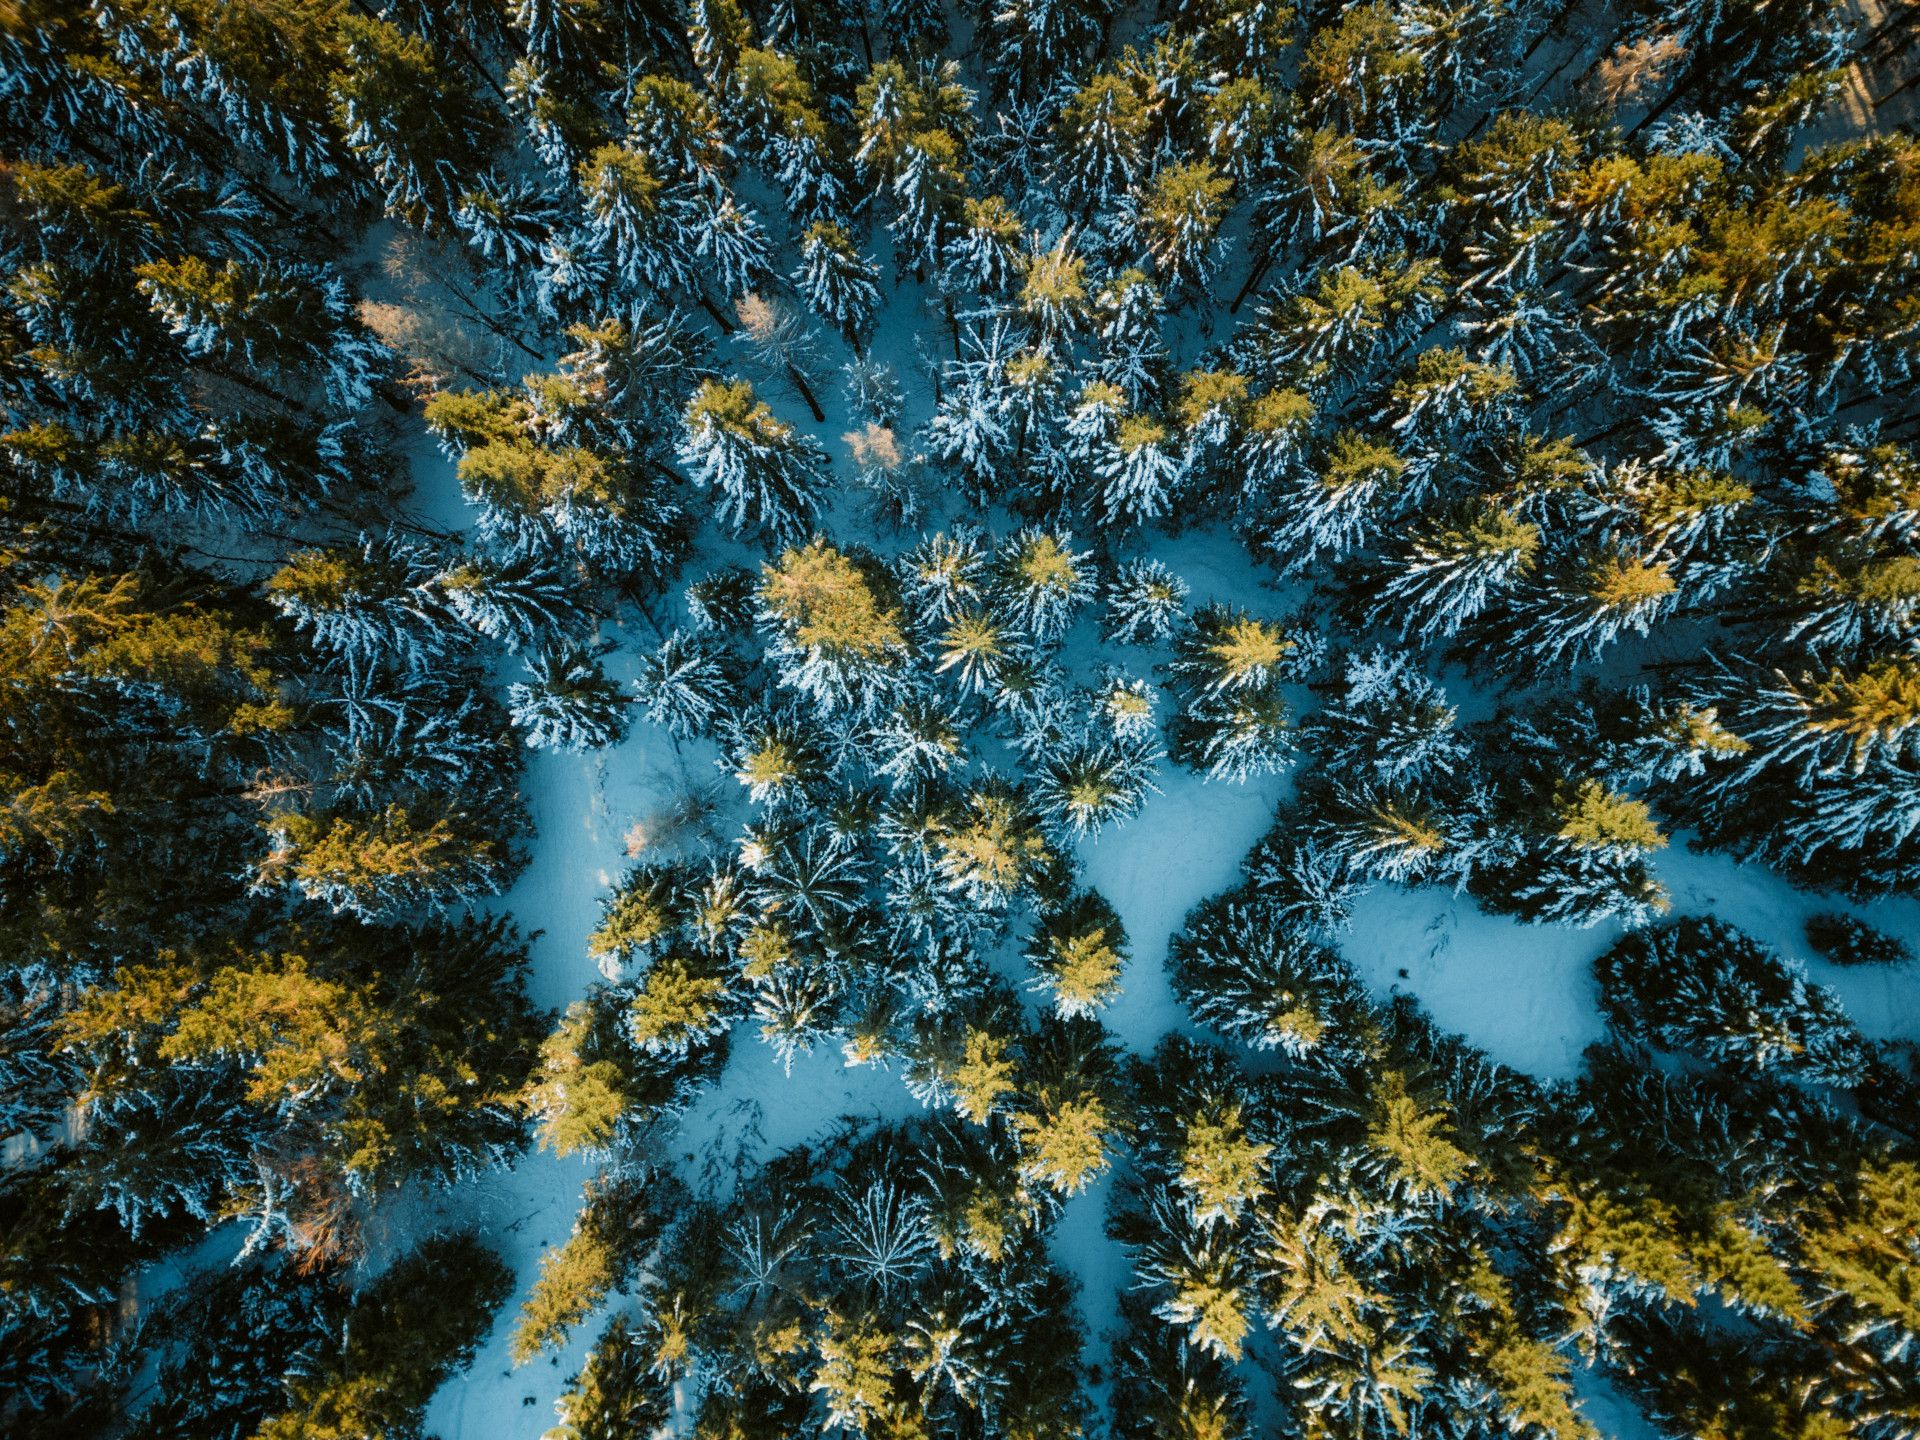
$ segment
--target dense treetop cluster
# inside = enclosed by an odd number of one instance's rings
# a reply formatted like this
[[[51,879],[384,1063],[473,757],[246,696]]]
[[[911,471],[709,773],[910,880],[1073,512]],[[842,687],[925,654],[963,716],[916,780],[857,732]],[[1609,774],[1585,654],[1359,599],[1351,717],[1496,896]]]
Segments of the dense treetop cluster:
[[[551,1435],[906,1440],[1590,1437],[1575,1380],[1624,1390],[1663,1434],[1700,1440],[1909,1440],[1920,1432],[1920,1065],[1913,1046],[1869,1039],[1803,962],[1903,966],[1912,953],[1856,909],[1920,884],[1920,141],[1835,101],[1849,75],[1907,91],[1914,8],[1861,30],[1834,0],[1160,0],[11,0],[0,15],[0,1430],[204,1440],[403,1440],[485,1339],[512,1273],[470,1233],[383,1247],[372,1224],[538,1145],[594,1163],[574,1231],[516,1303],[514,1360],[597,1333]],[[1362,983],[1340,948],[1359,897],[1379,886],[1439,886],[1521,921],[1593,928],[1605,1041],[1571,1082],[1521,1076]],[[523,755],[609,748],[643,726],[651,753],[710,770],[607,895],[588,945],[604,979],[556,1017],[528,1001],[526,941],[497,903],[529,853]],[[1221,786],[1286,775],[1273,830],[1170,941],[1167,968],[1187,1023],[1153,1047],[1123,1046],[1101,1019],[1148,948],[1083,874],[1081,843],[1135,818],[1175,770]],[[919,1106],[906,1123],[865,1116],[721,1180],[676,1169],[668,1138],[740,1044],[888,1070]],[[1682,843],[1719,849],[1835,899],[1787,956],[1715,915],[1675,915],[1658,857]],[[1098,1181],[1132,1272],[1115,1335],[1087,1335],[1055,1222]],[[1167,563],[1164,538],[1192,530],[1242,545],[1248,582],[1219,594]],[[420,517],[412,481],[444,463],[473,518],[454,531]]]

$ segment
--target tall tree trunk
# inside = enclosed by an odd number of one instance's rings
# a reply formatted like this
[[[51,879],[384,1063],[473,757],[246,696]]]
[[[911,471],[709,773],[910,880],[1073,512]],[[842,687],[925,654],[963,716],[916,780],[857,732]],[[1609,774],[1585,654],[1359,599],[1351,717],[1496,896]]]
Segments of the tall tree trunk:
[[[1531,102],[1545,92],[1567,67],[1584,52],[1584,45],[1579,45],[1565,58],[1540,82],[1528,93],[1523,103]],[[1603,46],[1599,57],[1590,63],[1579,79],[1583,80],[1595,64],[1608,53]]]
[[[1893,90],[1882,96],[1870,101],[1872,109],[1877,112],[1881,106],[1920,85],[1920,69],[1916,69],[1915,73]]]
[[[726,335],[733,335],[737,328],[715,304],[703,290],[695,290],[696,300],[700,307],[705,310]]]
[[[1869,51],[1877,47],[1884,38],[1898,31],[1920,23],[1920,4],[1909,4],[1895,8],[1891,16],[1857,42],[1852,51],[1855,56],[1864,59]]]
[[[790,359],[785,364],[786,373],[790,382],[800,394],[812,413],[817,423],[825,423],[826,416],[804,374]]]
[[[1262,280],[1272,265],[1274,257],[1270,249],[1261,254],[1250,271],[1248,277],[1234,297],[1229,307],[1229,313],[1236,313],[1247,296]]]

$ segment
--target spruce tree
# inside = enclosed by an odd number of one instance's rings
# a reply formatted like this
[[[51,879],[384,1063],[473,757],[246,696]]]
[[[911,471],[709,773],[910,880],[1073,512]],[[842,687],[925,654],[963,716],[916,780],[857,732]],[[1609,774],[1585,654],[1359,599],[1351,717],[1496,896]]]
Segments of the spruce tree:
[[[1849,1086],[1859,1083],[1866,1060],[1864,1043],[1827,989],[1809,985],[1800,971],[1746,935],[1719,921],[1685,919],[1670,927],[1629,937],[1596,960],[1605,1014],[1625,1037],[1694,1052],[1714,1062],[1752,1070],[1786,1067],[1828,1083]]]
[[[509,685],[506,697],[515,723],[524,731],[528,746],[577,752],[615,744],[626,733],[628,699],[606,675],[597,658],[584,648],[542,650],[529,661],[529,679]]]
[[[1063,1018],[1092,1014],[1117,993],[1128,952],[1125,931],[1112,907],[1096,892],[1088,890],[1070,898],[1061,905],[1044,912],[1026,947],[1026,957],[1037,973],[1032,987],[1051,997],[1056,1012]]]
[[[334,83],[334,108],[350,149],[370,166],[390,212],[429,228],[449,225],[467,180],[483,167],[497,127],[496,116],[478,101],[465,77],[444,62],[422,38],[408,35],[385,20],[347,14],[340,21],[341,69]]]
[[[749,382],[708,380],[686,402],[679,455],[697,486],[718,491],[719,514],[735,532],[761,535],[777,543],[791,543],[805,536],[818,509],[826,456],[818,443],[776,418],[764,402],[757,400]]]

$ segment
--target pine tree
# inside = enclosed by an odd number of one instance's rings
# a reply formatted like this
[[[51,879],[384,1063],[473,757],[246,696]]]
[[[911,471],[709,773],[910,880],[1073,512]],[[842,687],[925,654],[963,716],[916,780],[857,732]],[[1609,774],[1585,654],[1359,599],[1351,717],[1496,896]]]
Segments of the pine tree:
[[[1186,469],[1167,429],[1146,415],[1130,415],[1120,420],[1107,440],[1095,449],[1095,469],[1104,484],[1093,518],[1102,527],[1129,527],[1151,522],[1167,514],[1175,499],[1175,492],[1186,478]]]
[[[1067,1197],[1081,1192],[1106,1168],[1119,1141],[1122,1118],[1114,1085],[1115,1055],[1098,1023],[1089,1019],[1047,1020],[1031,1041],[1023,1057],[1020,1109],[1012,1116],[1012,1128],[1021,1148],[1021,1176]]]
[[[777,630],[768,655],[780,668],[782,682],[804,694],[826,713],[842,707],[869,713],[897,688],[907,644],[902,615],[892,595],[890,580],[878,563],[837,550],[818,538],[803,547],[786,549],[776,563],[765,566],[758,595],[761,616]]]
[[[721,736],[725,767],[744,786],[755,804],[781,805],[799,800],[805,791],[825,777],[829,767],[819,745],[819,728],[792,710],[761,705],[723,721]]]
[[[975,610],[957,614],[935,635],[935,673],[950,675],[962,696],[993,695],[1000,690],[1009,673],[1027,661],[1025,648],[1014,634],[989,611]]]
[[[1197,1019],[1258,1049],[1277,1049],[1297,1059],[1350,1042],[1343,1034],[1365,1010],[1364,997],[1343,959],[1289,927],[1269,905],[1227,896],[1197,909],[1171,944],[1169,956],[1174,989]]]
[[[1123,745],[1136,745],[1158,734],[1157,714],[1159,695],[1156,689],[1145,680],[1129,676],[1122,670],[1110,669],[1105,676],[1103,689],[1096,697],[1100,719],[1114,740]]]
[[[421,37],[409,36],[384,20],[348,14],[339,20],[342,66],[333,84],[336,117],[352,151],[370,165],[389,212],[426,227],[449,226],[467,181],[483,169],[498,127],[496,116],[476,99],[463,76],[445,64]]]
[[[558,548],[575,552],[593,568],[623,579],[638,571],[658,579],[671,574],[685,556],[685,516],[661,484],[655,458],[628,448],[638,441],[650,446],[670,407],[647,417],[639,436],[612,422],[611,406],[629,395],[628,370],[663,370],[675,375],[686,358],[668,324],[634,333],[623,325],[576,333],[584,348],[565,358],[560,376],[529,376],[522,397],[499,391],[436,393],[425,406],[425,421],[453,457],[464,494],[481,509],[481,534],[516,557],[534,558]],[[603,392],[609,404],[603,408],[595,392]]]
[[[1755,1361],[1752,1351],[1676,1310],[1624,1317],[1617,1327],[1622,1353],[1633,1356],[1635,1397],[1654,1420],[1670,1431],[1713,1427],[1731,1435],[1780,1435],[1798,1440],[1819,1440],[1845,1430],[1799,1396],[1779,1372]]]
[[[555,1405],[560,1422],[554,1432],[572,1440],[614,1440],[620,1436],[653,1429],[665,1423],[670,1415],[670,1386],[653,1374],[642,1339],[630,1316],[617,1313],[587,1355],[581,1371]]]
[[[1389,1306],[1387,1297],[1374,1291],[1339,1245],[1337,1227],[1326,1223],[1338,1211],[1334,1204],[1319,1199],[1302,1211],[1278,1204],[1260,1213],[1257,1259],[1260,1300],[1270,1328],[1281,1330],[1290,1344],[1310,1353],[1323,1353],[1370,1340],[1369,1313]]]
[[[1410,462],[1383,436],[1343,429],[1330,437],[1317,460],[1317,473],[1293,471],[1275,496],[1277,513],[1259,540],[1291,572],[1327,559],[1337,559],[1370,542],[1397,499]]]
[[[1423,143],[1433,124],[1428,113],[1429,79],[1419,54],[1406,44],[1390,7],[1376,3],[1355,7],[1311,35],[1300,60],[1301,92],[1310,98],[1305,117],[1315,125],[1330,124],[1379,152],[1396,165],[1411,171],[1412,152]]]
[[[1321,649],[1313,636],[1296,624],[1258,619],[1232,607],[1212,603],[1193,614],[1186,628],[1176,636],[1175,657],[1168,670],[1189,693],[1209,697],[1268,691],[1277,681],[1302,678],[1318,661]]]
[[[451,219],[477,257],[486,263],[512,270],[533,266],[548,245],[560,219],[560,211],[550,205],[537,187],[525,181],[510,184],[490,172],[477,177],[460,195]]]
[[[1243,782],[1256,776],[1281,772],[1292,764],[1297,749],[1289,706],[1275,688],[1199,695],[1186,703],[1169,728],[1169,753],[1175,761],[1211,778]]]
[[[1033,248],[1023,259],[1022,282],[1017,297],[1018,309],[1035,330],[1044,345],[1070,341],[1089,317],[1091,306],[1086,279],[1086,261],[1073,245],[1070,236],[1063,235],[1048,249]]]
[[[1282,129],[1283,105],[1280,94],[1251,74],[1238,74],[1205,98],[1204,105],[1207,154],[1216,167],[1240,184],[1259,177],[1270,167],[1277,139]],[[1234,38],[1251,38],[1257,46],[1274,43],[1268,30],[1281,28],[1261,22],[1292,17],[1286,6],[1261,4],[1249,8],[1248,25]]]
[[[427,1404],[444,1380],[465,1366],[482,1341],[493,1311],[511,1289],[510,1272],[497,1255],[469,1234],[425,1241],[355,1298],[337,1352],[324,1358],[312,1371],[290,1378],[290,1408],[260,1428],[261,1440],[322,1440],[336,1434],[416,1434]]]
[[[1350,886],[1378,880],[1405,885],[1449,881],[1460,887],[1477,877],[1476,865],[1486,852],[1487,799],[1478,792],[1448,785],[1431,794],[1415,783],[1335,782],[1321,800],[1327,808],[1327,824],[1317,838],[1320,854]],[[1571,904],[1566,876],[1560,874],[1536,887],[1552,903]]]
[[[965,732],[956,715],[932,695],[909,696],[878,720],[869,736],[878,758],[874,768],[894,789],[939,780],[952,769],[966,763]]]
[[[213,1220],[229,1197],[243,1192],[255,1178],[248,1143],[258,1132],[258,1119],[213,1076],[191,1075],[178,1085],[109,1092],[85,1108],[86,1134],[61,1166],[59,1181],[67,1214],[88,1210],[109,1210],[130,1238],[137,1240],[171,1222]]]
[[[1868,965],[1899,965],[1911,963],[1914,954],[1904,941],[1855,917],[1835,912],[1825,912],[1807,917],[1804,928],[1808,943],[1831,963],[1845,966]]]
[[[889,187],[894,213],[890,226],[901,261],[923,276],[937,271],[943,254],[954,238],[967,188],[963,147],[960,139],[947,129],[931,128],[910,133],[902,147],[897,172]]]
[[[283,883],[338,912],[372,915],[425,904],[433,906],[497,891],[511,872],[513,858],[507,846],[491,835],[464,833],[452,817],[425,806],[413,811],[396,804],[368,816],[291,811],[275,815],[266,825],[271,849],[258,865],[256,884],[262,891]]]
[[[1107,639],[1132,644],[1163,643],[1171,638],[1184,613],[1184,604],[1190,592],[1186,582],[1158,560],[1140,557],[1121,564],[1105,590],[1103,632]]]
[[[585,240],[629,286],[664,290],[692,282],[695,273],[681,219],[670,207],[673,198],[645,155],[612,143],[600,146],[578,164],[577,178],[588,216]]]
[[[761,533],[777,543],[788,544],[803,538],[817,512],[826,456],[818,443],[776,418],[766,404],[756,399],[749,382],[708,380],[690,398],[685,409],[679,455],[697,485],[719,491],[722,516],[734,531]]]
[[[528,747],[574,752],[604,748],[618,742],[626,732],[628,700],[617,684],[607,678],[597,657],[589,650],[570,647],[540,651],[528,661],[529,680],[509,685],[507,698],[514,722],[524,731]]]
[[[1144,145],[1148,122],[1147,108],[1130,83],[1120,75],[1108,73],[1094,76],[1066,102],[1059,119],[1061,155],[1072,159],[1062,169],[1067,199],[1087,210],[1105,207],[1117,196],[1130,190],[1144,172]]]
[[[396,537],[362,536],[357,547],[298,551],[266,582],[268,600],[298,628],[309,632],[319,645],[357,660],[387,659],[409,669],[419,669],[452,645],[455,636],[443,612],[432,559],[423,548]]]
[[[898,1435],[911,1423],[909,1403],[896,1396],[895,1338],[874,1322],[828,1312],[817,1343],[820,1364],[808,1388],[823,1395],[827,1425],[863,1435]]]
[[[1126,821],[1138,814],[1150,794],[1159,792],[1152,779],[1163,756],[1148,735],[1092,734],[1067,738],[1062,743],[1043,746],[1033,779],[1033,799],[1040,814],[1075,838],[1096,835],[1106,824]]]
[[[634,1172],[602,1175],[589,1182],[569,1240],[543,1257],[540,1275],[523,1305],[510,1348],[515,1363],[524,1365],[546,1350],[558,1349],[570,1331],[588,1317],[614,1289],[627,1285],[672,1216],[679,1190],[672,1176],[645,1165]]]
[[[1407,655],[1377,649],[1368,656],[1349,656],[1345,668],[1345,693],[1311,720],[1308,731],[1326,771],[1351,780],[1368,772],[1387,784],[1418,783],[1452,775],[1467,759],[1468,745],[1456,728],[1456,711],[1438,685],[1417,671]]]
[[[472,630],[515,651],[579,626],[581,601],[572,578],[548,556],[528,554],[495,561],[490,558],[456,564],[436,576],[436,586],[448,609]]]
[[[1209,161],[1202,161],[1161,167],[1135,199],[1135,224],[1143,247],[1163,285],[1170,290],[1205,286],[1214,264],[1213,243],[1229,209],[1232,179],[1217,172]]]
[[[1480,503],[1428,525],[1418,532],[1405,558],[1394,562],[1383,579],[1380,601],[1372,613],[1380,621],[1397,619],[1402,636],[1429,642],[1451,638],[1505,596],[1512,594],[1532,569],[1541,544],[1541,530],[1501,505]]]
[[[1003,607],[1029,639],[1038,644],[1049,644],[1063,636],[1075,609],[1090,593],[1093,577],[1086,553],[1073,551],[1068,534],[1031,527],[1007,538],[996,547],[991,564],[992,593],[998,606]]]
[[[1013,786],[995,777],[977,782],[947,813],[934,820],[930,828],[938,869],[948,888],[981,905],[999,908],[1020,892],[1045,882],[1057,866],[1058,857],[1041,832],[1037,815]]]
[[[1128,267],[1097,291],[1099,355],[1095,363],[1105,383],[1118,389],[1125,404],[1140,405],[1158,396],[1171,363],[1159,330],[1166,297],[1142,269]]]
[[[1268,515],[1273,496],[1297,478],[1297,469],[1305,462],[1307,442],[1315,412],[1314,403],[1298,389],[1271,389],[1254,396],[1243,411],[1237,437],[1238,445],[1233,459],[1241,466],[1238,508],[1243,529],[1256,534]]]
[[[729,658],[724,650],[698,634],[691,635],[674,629],[651,654],[642,656],[634,687],[635,697],[650,723],[662,726],[677,739],[711,732],[719,717],[731,709],[737,694]]]
[[[602,1148],[612,1137],[627,1105],[619,1068],[612,1060],[590,1058],[584,1050],[594,1029],[592,1012],[578,1001],[567,1012],[558,1029],[542,1044],[540,1081],[530,1090],[528,1105],[541,1120],[542,1143],[563,1156],[579,1150]]]
[[[1682,590],[1670,560],[1613,548],[1582,557],[1565,574],[1553,578],[1525,603],[1528,614],[1518,636],[1531,653],[1553,662],[1590,658],[1627,634],[1647,635],[1654,624],[1670,615],[1682,601]]]
[[[992,195],[982,198],[969,196],[962,202],[961,217],[946,250],[946,275],[955,288],[969,287],[989,297],[1008,291],[1020,273],[1028,252],[1024,227],[1018,214],[1002,196]]]
[[[1786,1066],[1825,1082],[1845,1086],[1859,1083],[1865,1061],[1863,1042],[1828,990],[1808,984],[1802,972],[1744,934],[1718,921],[1686,919],[1659,931],[1630,936],[1595,961],[1608,1021],[1627,1037],[1694,1052],[1711,1061],[1755,1070]]]
[[[1057,907],[1044,911],[1026,946],[1026,958],[1038,973],[1032,987],[1051,996],[1056,1013],[1065,1019],[1092,1014],[1116,994],[1127,956],[1125,931],[1112,907],[1096,892],[1090,890],[1074,895]]]
[[[323,192],[348,181],[352,166],[329,114],[329,77],[340,67],[342,42],[334,15],[317,7],[235,9],[191,0],[156,11],[103,16],[99,29],[124,60],[105,65],[106,55],[76,54],[81,72],[98,78],[68,90],[68,112],[55,103],[53,133],[79,127],[98,105],[136,112],[121,118],[134,155],[151,148],[189,154],[179,135],[183,121],[137,120],[138,111],[152,111],[155,91],[170,105],[197,110],[202,125],[233,146],[285,167],[307,186]],[[67,77],[64,90],[80,77]]]
[[[1005,488],[1005,475],[1011,442],[1006,387],[1006,357],[999,352],[1003,334],[996,330],[988,341],[969,335],[975,358],[956,366],[956,382],[944,390],[924,433],[932,457],[957,469],[966,481],[970,498],[981,504],[998,500]]]
[[[725,981],[695,960],[670,955],[651,966],[628,1000],[624,1021],[627,1038],[644,1053],[657,1056],[684,1056],[728,1027],[732,1021]]]
[[[1153,1286],[1163,1297],[1153,1313],[1184,1330],[1188,1345],[1230,1363],[1240,1361],[1253,1324],[1250,1268],[1231,1234],[1216,1228],[1191,1229],[1178,1217],[1172,1215],[1141,1254],[1136,1269],[1142,1284]]]
[[[741,293],[734,304],[742,325],[733,338],[746,347],[757,365],[765,371],[783,377],[814,414],[816,421],[825,419],[814,392],[815,381],[810,373],[819,357],[815,333],[799,313],[778,298],[754,293]]]
[[[158,1367],[155,1399],[139,1411],[137,1423],[143,1435],[247,1435],[287,1403],[285,1384],[288,1374],[311,1367],[336,1340],[346,1300],[320,1277],[303,1275],[282,1262],[254,1260],[241,1262],[221,1274],[192,1276],[172,1302],[155,1305],[152,1323]]]
[[[1213,1354],[1191,1346],[1139,1301],[1127,1296],[1120,1303],[1130,1326],[1116,1359],[1114,1406],[1120,1435],[1135,1440],[1243,1440],[1253,1432],[1247,1400],[1232,1367]]]
[[[1532,919],[1589,926],[1616,915],[1634,924],[1645,923],[1669,909],[1667,893],[1651,873],[1647,857],[1668,843],[1645,802],[1611,789],[1601,780],[1591,778],[1558,786],[1544,812],[1528,819],[1533,832],[1524,854],[1486,870],[1481,894]]]
[[[207,358],[232,371],[276,380],[296,395],[317,379],[329,404],[347,410],[367,405],[386,364],[387,354],[352,314],[342,282],[325,271],[270,263],[251,264],[229,259],[218,265],[190,255],[177,261],[153,260],[135,267],[139,292],[192,356]]]
[[[1044,82],[1056,76],[1078,73],[1102,36],[1113,7],[1104,0],[1074,0],[1065,4],[1046,4],[1025,0],[1019,4],[993,9],[981,8],[979,23],[980,40],[998,91],[1016,99],[1029,99]]]
[[[1188,1121],[1177,1156],[1178,1168],[1176,1178],[1194,1224],[1204,1227],[1234,1223],[1267,1193],[1266,1164],[1274,1149],[1270,1144],[1254,1140],[1247,1133],[1240,1108],[1234,1104],[1217,1111],[1197,1113]]]
[[[684,232],[691,240],[689,263],[697,274],[709,276],[723,293],[740,296],[754,291],[773,275],[772,244],[759,220],[731,196],[715,196],[701,189],[688,198]]]
[[[1384,349],[1424,324],[1444,292],[1438,262],[1393,253],[1358,264],[1325,267],[1306,285],[1262,308],[1246,345],[1248,358],[1275,380],[1290,380],[1300,373],[1350,379],[1364,375]]]
[[[881,300],[878,268],[861,256],[846,232],[833,222],[817,221],[808,229],[800,245],[799,266],[793,277],[807,303],[821,319],[836,328],[858,354],[863,351],[870,337]]]
[[[1489,1265],[1484,1263],[1475,1270],[1469,1283],[1476,1299],[1486,1308],[1486,1319],[1480,1327],[1477,1348],[1508,1423],[1533,1426],[1546,1433],[1575,1440],[1588,1440],[1597,1433],[1574,1404],[1567,1357],[1550,1343],[1529,1335],[1516,1312],[1511,1284]]]

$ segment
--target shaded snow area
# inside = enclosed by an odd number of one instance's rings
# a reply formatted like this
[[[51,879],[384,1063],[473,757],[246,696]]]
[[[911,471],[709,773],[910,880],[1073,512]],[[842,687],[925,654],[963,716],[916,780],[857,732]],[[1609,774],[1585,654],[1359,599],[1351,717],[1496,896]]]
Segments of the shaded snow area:
[[[656,854],[729,839],[742,814],[704,744],[675,742],[643,722],[619,746],[592,755],[530,754],[524,783],[534,827],[527,870],[495,906],[532,936],[530,989],[538,1004],[558,1012],[600,978],[585,946],[603,898],[641,846]],[[1584,1049],[1603,1037],[1591,961],[1621,933],[1614,923],[1587,929],[1526,925],[1489,915],[1449,891],[1381,886],[1362,898],[1338,946],[1377,996],[1412,992],[1438,1021],[1509,1066],[1552,1081],[1576,1075]],[[1119,910],[1132,948],[1123,990],[1100,1018],[1121,1044],[1143,1055],[1167,1032],[1193,1028],[1173,998],[1164,967],[1168,943],[1193,905],[1238,883],[1241,861],[1289,802],[1285,776],[1246,784],[1210,783],[1168,764],[1141,815],[1079,846],[1085,879]],[[600,1331],[599,1320],[577,1326],[563,1351],[516,1369],[507,1355],[510,1335],[545,1251],[567,1240],[592,1163],[536,1152],[451,1194],[404,1197],[387,1208],[391,1237],[475,1224],[515,1269],[518,1287],[469,1371],[440,1390],[427,1415],[428,1431],[447,1440],[534,1440],[553,1424],[554,1404]],[[898,1119],[919,1109],[896,1073],[847,1067],[836,1049],[820,1049],[784,1070],[749,1024],[737,1031],[724,1077],[679,1122],[667,1161],[697,1186],[729,1187],[738,1172],[791,1145],[831,1139],[841,1118]],[[1861,1029],[1874,1038],[1920,1037],[1920,999],[1909,973],[1877,967],[1839,969],[1811,955],[1800,928],[1811,912],[1842,909],[1920,944],[1920,904],[1893,900],[1862,907],[1794,890],[1764,869],[1689,850],[1680,835],[1657,863],[1678,915],[1710,912],[1807,963],[1811,978],[1836,990]],[[1130,1282],[1127,1253],[1103,1231],[1112,1173],[1064,1206],[1051,1251],[1079,1279],[1092,1363],[1105,1372],[1119,1295]],[[1281,614],[1294,604],[1271,590],[1232,538],[1205,532],[1154,541],[1151,550],[1191,584],[1195,606],[1218,598]],[[606,626],[609,674],[629,679],[636,654],[682,618],[677,590],[644,615],[629,609]],[[470,521],[449,467],[424,438],[415,451],[417,518],[450,531]],[[1633,1406],[1593,1372],[1582,1372],[1577,1385],[1591,1422],[1614,1440],[1648,1440],[1656,1434]],[[1063,659],[1084,679],[1115,657],[1140,674],[1164,655],[1102,651],[1084,619]],[[706,837],[675,831],[677,801],[712,787],[718,816]],[[885,550],[895,546],[861,525],[844,496],[833,531]],[[833,410],[815,432],[838,456],[843,425]],[[1271,1405],[1270,1385],[1256,1378],[1249,1388],[1258,1406]],[[726,547],[710,547],[686,578],[701,574]],[[1480,700],[1454,684],[1464,714]]]
[[[1623,932],[1617,921],[1586,928],[1525,924],[1491,914],[1445,892],[1379,886],[1362,899],[1338,947],[1377,994],[1411,992],[1443,1028],[1463,1034],[1496,1060],[1544,1079],[1570,1079],[1579,1072],[1583,1051],[1604,1036],[1591,962]],[[1684,831],[1655,863],[1659,877],[1672,894],[1673,915],[1712,914],[1805,963],[1809,978],[1836,991],[1860,1029],[1874,1039],[1920,1036],[1920,992],[1909,971],[1896,967],[1838,967],[1817,956],[1805,942],[1803,921],[1815,912],[1844,910],[1911,941],[1920,937],[1920,903],[1886,899],[1863,907],[1793,889],[1761,867],[1684,848]]]

